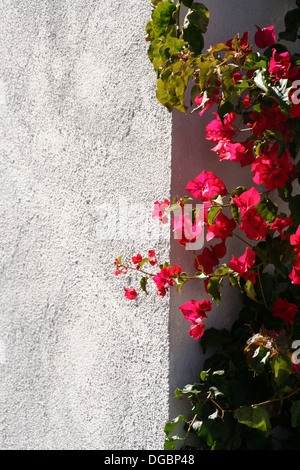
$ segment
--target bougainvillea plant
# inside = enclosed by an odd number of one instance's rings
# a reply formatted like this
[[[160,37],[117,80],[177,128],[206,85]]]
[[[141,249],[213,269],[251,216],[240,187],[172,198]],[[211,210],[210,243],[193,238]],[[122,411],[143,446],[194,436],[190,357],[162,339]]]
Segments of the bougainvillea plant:
[[[125,263],[123,255],[115,260],[116,275],[123,275],[132,269],[142,276],[138,287],[125,288],[125,297],[130,300],[147,291],[148,282],[154,282],[158,296],[166,296],[171,288],[180,290],[192,278],[204,284],[206,298],[192,299],[180,306],[180,311],[190,325],[188,332],[195,340],[200,342],[204,352],[211,346],[215,351],[206,361],[197,382],[175,392],[176,398],[190,400],[191,416],[180,415],[165,425],[165,449],[229,450],[300,449],[300,195],[296,192],[300,179],[300,167],[297,158],[300,142],[300,62],[298,54],[291,54],[280,40],[297,41],[300,22],[300,0],[292,12],[284,12],[285,30],[277,36],[272,25],[256,25],[254,37],[250,39],[247,31],[212,47],[203,54],[204,36],[208,25],[209,12],[203,4],[189,0],[151,0],[152,16],[146,28],[146,38],[149,44],[148,54],[157,76],[157,100],[170,111],[175,108],[185,113],[190,109],[197,115],[212,112],[212,120],[206,127],[206,139],[212,143],[212,151],[221,162],[236,162],[253,182],[250,187],[240,186],[228,189],[219,176],[204,170],[186,185],[186,194],[176,196],[173,201],[155,201],[152,216],[159,223],[165,224],[172,215],[172,227],[181,246],[193,245],[205,232],[205,244],[195,251],[193,273],[182,272],[181,266],[158,263],[154,249],[145,255],[137,254]],[[244,304],[230,330],[205,327],[205,321],[214,304],[218,306],[222,301],[222,287],[227,284],[239,289]],[[245,248],[241,256],[228,252],[227,239],[236,237]],[[179,19],[184,8],[188,10],[182,24]],[[185,211],[187,204],[196,206],[192,211]],[[182,429],[183,422],[184,435],[176,434],[177,429]],[[274,201],[274,194],[283,201],[279,204]],[[185,102],[188,92],[190,104]]]

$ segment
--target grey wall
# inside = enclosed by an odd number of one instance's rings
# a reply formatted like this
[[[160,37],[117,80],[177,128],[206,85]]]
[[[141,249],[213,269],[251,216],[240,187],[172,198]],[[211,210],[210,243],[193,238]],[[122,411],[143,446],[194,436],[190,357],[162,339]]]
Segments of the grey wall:
[[[238,186],[243,185],[250,188],[253,184],[251,172],[235,163],[227,161],[220,162],[216,153],[210,150],[215,145],[205,139],[205,127],[214,117],[211,113],[216,109],[206,110],[202,118],[196,113],[185,115],[175,110],[173,114],[172,143],[172,169],[171,196],[187,194],[185,187],[188,182],[204,170],[210,170],[225,182],[227,189],[232,190]],[[284,30],[284,16],[285,12],[295,8],[295,1],[269,0],[255,0],[251,1],[243,0],[209,0],[204,3],[210,11],[210,19],[207,32],[205,36],[205,50],[212,45],[226,41],[234,37],[238,33],[242,36],[245,31],[249,31],[249,43],[254,45],[254,50],[258,50],[254,43],[254,35],[257,30],[255,26],[264,27],[274,25],[276,34]],[[170,412],[171,417],[177,416],[182,410],[182,403],[174,398],[174,391],[176,387],[181,387],[188,383],[199,380],[199,374],[205,358],[198,342],[189,336],[188,331],[190,325],[181,314],[178,307],[190,299],[201,300],[208,297],[201,282],[193,281],[183,287],[181,296],[171,291],[170,308]],[[211,326],[218,328],[228,328],[237,316],[241,305],[239,292],[230,286],[224,285],[222,292],[222,302],[209,313],[205,323],[207,328]],[[182,265],[187,272],[194,272],[194,253],[184,250],[172,237],[171,242],[171,260]],[[239,244],[235,238],[226,240],[227,256],[221,262],[230,261],[233,253],[237,256],[244,254],[244,245]],[[294,43],[285,43],[289,49],[296,50]]]
[[[1,209],[0,370],[0,449],[162,449],[164,423],[176,410],[168,394],[198,373],[199,357],[195,344],[187,333],[188,326],[177,307],[196,292],[192,288],[181,297],[159,298],[154,295],[130,302],[124,299],[123,286],[136,286],[135,274],[123,280],[115,277],[113,262],[121,253],[147,253],[148,249],[156,249],[162,261],[175,258],[178,248],[171,239],[167,226],[163,231],[146,219],[144,213],[151,215],[153,201],[174,193],[199,171],[214,165],[208,146],[199,148],[198,141],[187,138],[190,123],[203,139],[203,123],[196,116],[185,118],[177,112],[172,116],[155,101],[155,77],[146,54],[147,46],[144,40],[145,26],[150,17],[150,0],[0,0],[0,145]],[[211,11],[211,21],[206,44],[222,41],[236,33],[236,25],[241,21],[241,30],[252,28],[254,23],[278,23],[276,9],[281,9],[283,1],[226,1],[208,0],[207,5]],[[222,311],[221,326],[231,319],[231,311]],[[189,258],[178,252],[178,261],[189,264]],[[235,16],[228,18],[227,5],[234,7]]]

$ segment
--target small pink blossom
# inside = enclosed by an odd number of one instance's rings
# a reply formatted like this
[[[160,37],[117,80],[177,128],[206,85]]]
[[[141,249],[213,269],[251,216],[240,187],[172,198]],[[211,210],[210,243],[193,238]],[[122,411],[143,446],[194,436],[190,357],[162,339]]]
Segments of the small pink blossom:
[[[207,317],[206,312],[211,311],[212,308],[209,300],[205,300],[201,301],[192,300],[187,302],[179,307],[184,316],[187,320],[193,324],[189,330],[189,335],[195,339],[199,339],[203,335],[204,331],[205,325],[202,323],[203,319]]]
[[[168,222],[168,218],[166,214],[166,212],[168,209],[170,204],[169,200],[166,199],[162,202],[156,201],[154,204],[154,209],[152,213],[152,216],[153,220],[159,220],[164,224],[166,224]]]
[[[292,284],[300,285],[300,253],[298,253],[297,258],[292,269],[291,274],[290,272],[289,277],[291,280]]]
[[[140,254],[136,254],[138,255],[132,257],[132,260],[133,264],[137,264],[141,262],[143,258],[142,257]]]
[[[246,249],[245,253],[241,257],[237,258],[233,256],[231,261],[228,263],[228,267],[239,274],[239,276],[244,278],[245,280],[249,280],[254,284],[256,280],[256,273],[252,273],[252,272],[248,270],[254,265],[255,261],[256,255],[254,251],[248,247],[246,247]]]
[[[255,34],[254,39],[255,43],[259,48],[264,49],[271,46],[275,43],[276,39],[276,36],[274,32],[274,27],[273,25],[268,27],[262,28],[256,25],[257,31]]]
[[[277,53],[275,48],[273,48],[273,52],[272,56],[270,60],[269,68],[269,72],[275,77],[275,81],[277,81],[281,79],[284,79],[289,77],[289,69],[291,65],[289,52]]]
[[[300,253],[300,225],[299,225],[296,231],[296,233],[290,236],[290,244],[294,246],[295,246],[294,250],[296,253]]]
[[[252,208],[247,210],[244,214],[242,221],[239,227],[246,235],[249,239],[254,240],[260,240],[266,237],[268,230],[268,226],[259,213],[258,213],[256,208]]]
[[[277,230],[279,233],[282,240],[286,239],[286,237],[283,233],[283,230],[288,227],[291,226],[295,225],[294,224],[293,220],[289,217],[285,217],[287,218],[279,219],[281,218],[276,218],[273,222],[270,227],[273,230]]]
[[[253,207],[258,205],[260,201],[260,195],[258,191],[253,187],[252,188],[240,194],[240,196],[236,195],[235,196],[233,200],[233,203],[240,208],[241,214],[242,215],[244,215],[247,210]]]
[[[227,194],[227,190],[224,184],[221,179],[216,176],[210,171],[205,171],[205,170],[194,179],[187,184],[186,189],[193,196],[202,200],[203,202],[211,200],[215,195],[219,195],[223,196]]]
[[[209,241],[214,238],[220,238],[223,240],[227,238],[232,236],[232,232],[235,228],[236,227],[236,223],[234,219],[232,218],[230,219],[225,215],[221,212],[219,212],[219,213],[213,224],[208,226],[207,229],[207,233],[206,237],[207,241]]]
[[[278,298],[273,305],[272,310],[273,316],[276,317],[283,319],[286,321],[286,325],[287,327],[289,322],[292,326],[294,322],[294,318],[298,311],[298,306],[292,303],[291,303],[286,299]]]
[[[125,297],[130,300],[132,300],[136,298],[137,297],[137,293],[135,289],[133,288],[124,288],[125,293]]]
[[[233,112],[226,115],[224,119],[224,124],[217,113],[212,113],[216,115],[216,119],[210,122],[206,127],[206,139],[218,143],[222,139],[230,140],[234,137],[235,133],[231,124],[236,118],[236,114]]]

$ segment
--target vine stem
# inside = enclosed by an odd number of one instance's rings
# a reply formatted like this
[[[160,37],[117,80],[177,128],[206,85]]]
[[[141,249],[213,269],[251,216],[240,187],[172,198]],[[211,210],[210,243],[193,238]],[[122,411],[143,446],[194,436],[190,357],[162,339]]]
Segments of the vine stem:
[[[130,269],[134,271],[137,271],[143,274],[147,275],[151,277],[155,276],[155,274],[151,273],[148,272],[141,269],[137,269],[130,266],[126,266],[126,265],[119,264],[119,266],[124,268],[126,269]]]
[[[210,400],[211,392],[209,392],[206,398],[202,403],[199,409],[193,418],[190,423],[187,431],[185,437],[182,450],[186,449],[185,448],[186,442],[189,435],[191,431],[193,425],[202,409],[206,403]]]
[[[258,277],[261,293],[263,298],[264,304],[267,310],[269,310],[269,309],[267,305],[263,289],[261,279],[260,273],[259,272]]]
[[[276,398],[262,402],[256,404],[252,404],[251,407],[255,407],[265,405],[267,404],[276,402],[281,401],[287,399],[296,394],[300,391],[300,387],[289,394],[285,396],[280,398]]]

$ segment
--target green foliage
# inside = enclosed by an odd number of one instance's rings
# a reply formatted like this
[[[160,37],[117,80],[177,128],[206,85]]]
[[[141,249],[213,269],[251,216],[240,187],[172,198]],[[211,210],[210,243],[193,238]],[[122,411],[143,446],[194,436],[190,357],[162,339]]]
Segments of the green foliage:
[[[252,335],[252,327],[255,327],[254,312],[256,313],[257,323],[261,324],[261,317],[271,317],[263,305],[259,307],[247,297],[245,306],[230,331],[211,328],[206,331],[200,341],[204,352],[214,349],[214,354],[205,361],[198,383],[188,385],[181,390],[177,390],[175,396],[179,399],[189,400],[192,416],[187,417],[181,416],[167,425],[166,449],[170,449],[170,441],[173,449],[178,448],[201,450],[265,450],[284,449],[292,443],[299,449],[300,403],[300,386],[297,374],[290,374],[291,363],[286,357],[291,354],[291,339],[284,335],[279,339],[272,338],[272,331],[263,330],[258,334]],[[281,436],[274,434],[272,430],[278,426],[286,430]],[[185,423],[185,429],[173,435],[178,423]]]

